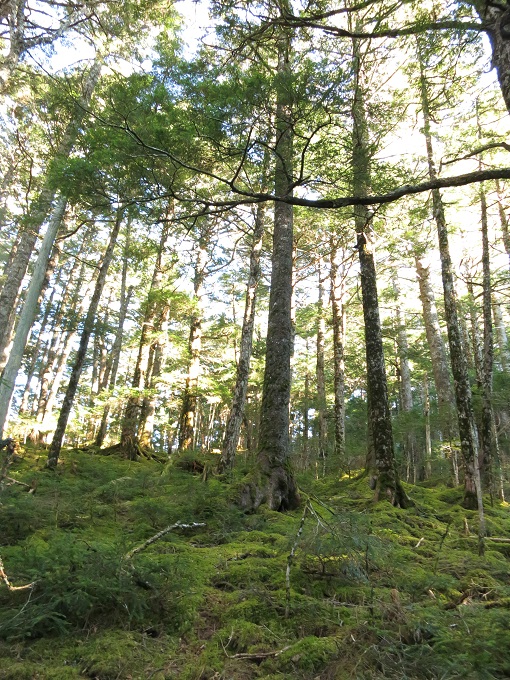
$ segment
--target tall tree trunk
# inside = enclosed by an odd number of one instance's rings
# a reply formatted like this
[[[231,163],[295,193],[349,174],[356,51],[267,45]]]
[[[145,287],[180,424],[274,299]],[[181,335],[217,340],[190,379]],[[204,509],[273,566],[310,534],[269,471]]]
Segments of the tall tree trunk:
[[[67,199],[61,196],[57,201],[39,252],[18,324],[8,360],[4,369],[0,383],[0,439],[2,435],[14,389],[16,379],[21,363],[30,330],[38,313],[41,292],[43,288],[49,260],[55,239],[62,222],[67,204]]]
[[[408,414],[412,412],[413,408],[413,399],[410,366],[409,363],[409,351],[405,321],[400,306],[399,298],[401,297],[401,292],[396,274],[392,280],[393,288],[396,298],[397,349],[398,353],[400,372],[400,377],[401,409],[404,414]],[[424,476],[424,470],[423,457],[419,455],[418,446],[414,432],[409,430],[409,423],[406,423],[404,438],[404,452],[407,459],[409,467],[413,472],[413,482],[422,481]]]
[[[488,487],[492,490],[493,482],[492,473],[494,468],[493,453],[494,444],[493,437],[493,428],[494,418],[492,404],[493,361],[494,357],[492,315],[490,253],[488,233],[488,225],[487,204],[484,185],[480,184],[480,193],[481,223],[482,245],[482,267],[483,277],[482,281],[483,299],[483,352],[482,375],[482,396],[481,445],[480,468],[482,476]]]
[[[100,268],[80,339],[80,343],[77,352],[66,392],[61,409],[53,439],[49,449],[47,465],[51,468],[56,468],[65,432],[79,382],[85,359],[89,340],[93,330],[98,306],[104,286],[109,267],[112,260],[117,239],[122,221],[122,211],[118,209],[114,225]]]
[[[399,480],[394,453],[393,435],[389,402],[378,300],[377,283],[373,244],[374,236],[371,221],[371,214],[365,206],[354,206],[354,219],[357,238],[357,248],[359,256],[366,354],[369,433],[371,444],[367,458],[367,467],[375,493],[375,500],[386,499],[396,506],[407,507],[410,503]],[[368,145],[368,134],[363,89],[361,83],[361,54],[358,40],[353,40],[354,99],[352,106],[353,129],[352,134],[352,153],[353,193],[358,196],[366,196],[370,186],[370,159]]]
[[[293,278],[293,206],[277,201],[274,208],[274,224],[271,279],[264,379],[260,421],[260,432],[258,462],[258,480],[246,486],[241,501],[244,507],[255,508],[265,501],[271,509],[281,511],[294,508],[299,504],[299,497],[290,462],[289,413],[293,332],[291,315]],[[277,37],[278,59],[276,93],[276,141],[275,192],[277,196],[286,197],[292,196],[293,166],[293,129],[291,69],[291,39],[289,30],[281,28]]]
[[[335,443],[335,454],[341,465],[345,458],[345,368],[344,357],[345,335],[344,280],[344,272],[340,270],[337,260],[338,249],[333,237],[330,241],[330,292],[332,311],[333,346],[334,360],[334,421]]]
[[[231,408],[227,419],[220,463],[220,470],[225,471],[233,468],[246,401],[252,349],[256,307],[257,289],[261,274],[260,259],[264,229],[265,208],[259,203],[256,215],[250,255],[249,273],[245,299],[245,305],[238,358],[236,380]]]
[[[434,294],[430,279],[430,264],[426,263],[423,257],[416,255],[415,261],[426,334],[431,360],[434,382],[438,403],[438,407],[442,430],[448,440],[453,438],[455,429],[453,422],[454,415],[453,410],[454,395],[450,379],[447,356],[439,323]]]
[[[433,212],[436,223],[439,245],[446,318],[451,361],[454,384],[464,472],[464,497],[462,505],[469,509],[480,509],[482,502],[478,463],[478,440],[475,426],[467,364],[462,344],[453,276],[453,270],[449,248],[448,233],[440,190],[432,190]],[[424,122],[424,130],[430,179],[435,179],[437,175],[433,154],[428,95],[426,80],[421,55],[419,55],[420,65],[420,83],[422,110]]]
[[[324,281],[322,275],[322,269],[323,265],[322,258],[319,258],[318,265],[318,291],[317,314],[316,353],[316,373],[317,395],[317,414],[318,436],[318,456],[322,461],[324,475],[325,473],[327,433],[326,406],[325,361],[324,353],[325,351],[325,339],[326,325],[324,305],[325,290],[324,289]]]
[[[89,107],[93,92],[99,78],[103,59],[96,59],[85,81],[81,98],[77,101],[72,119],[68,124],[46,173],[47,177],[37,197],[32,201],[29,210],[20,227],[21,234],[7,277],[0,294],[0,370],[6,363],[5,350],[9,343],[13,324],[13,316],[20,287],[27,270],[31,256],[35,246],[41,226],[49,216],[56,192],[52,176],[54,167],[67,158],[73,149],[79,129]]]
[[[479,321],[474,291],[472,272],[469,261],[465,260],[465,277],[468,294],[467,303],[470,327],[464,348],[469,341],[471,343],[474,366],[477,384],[481,386],[483,382],[483,356],[482,341],[479,330],[480,326]]]
[[[169,222],[164,222],[146,305],[142,325],[138,353],[131,385],[132,393],[128,400],[122,422],[120,444],[125,456],[130,460],[137,460],[139,452],[138,428],[143,400],[140,392],[147,387],[147,376],[150,348],[154,333],[156,316],[161,305],[160,292],[163,284],[164,270],[164,258],[165,248],[169,235]]]
[[[501,366],[501,370],[506,373],[509,373],[510,360],[507,335],[500,303],[494,299],[492,304],[493,306],[494,324],[499,352],[499,359]]]
[[[202,302],[207,254],[208,234],[201,236],[197,245],[196,258],[194,269],[194,290],[195,308],[191,319],[189,341],[189,349],[190,357],[185,386],[183,393],[179,423],[179,430],[178,447],[179,451],[193,450],[198,432],[199,407],[198,394],[202,341],[202,323],[203,317]]]

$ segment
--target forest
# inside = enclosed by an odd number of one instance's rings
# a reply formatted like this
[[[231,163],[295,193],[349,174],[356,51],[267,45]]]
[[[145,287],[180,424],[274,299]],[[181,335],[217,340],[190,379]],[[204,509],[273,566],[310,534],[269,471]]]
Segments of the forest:
[[[197,680],[498,679],[510,676],[510,346],[510,142],[510,5],[507,0],[175,0],[61,0],[4,0],[0,7],[0,679]]]

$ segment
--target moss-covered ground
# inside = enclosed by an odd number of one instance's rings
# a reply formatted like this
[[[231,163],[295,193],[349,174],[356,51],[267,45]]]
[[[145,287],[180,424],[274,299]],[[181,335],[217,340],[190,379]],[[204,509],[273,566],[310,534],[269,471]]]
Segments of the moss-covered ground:
[[[94,678],[100,680],[132,679],[229,680],[266,679],[341,680],[350,678],[473,679],[510,678],[510,542],[488,540],[484,557],[478,556],[477,515],[460,507],[461,492],[441,485],[405,486],[415,505],[409,510],[398,510],[383,502],[373,506],[366,479],[300,478],[303,504],[296,512],[281,514],[264,509],[246,516],[234,505],[242,469],[228,482],[191,465],[163,465],[154,461],[132,462],[85,452],[66,451],[56,473],[44,469],[44,452],[26,450],[9,471],[11,477],[36,488],[33,494],[17,483],[6,487],[0,497],[0,557],[12,586],[34,586],[12,591],[0,581],[0,679],[10,680]],[[510,510],[505,505],[486,503],[489,536],[510,539]],[[199,527],[177,528],[129,557],[128,553],[168,526],[178,522],[204,524]]]

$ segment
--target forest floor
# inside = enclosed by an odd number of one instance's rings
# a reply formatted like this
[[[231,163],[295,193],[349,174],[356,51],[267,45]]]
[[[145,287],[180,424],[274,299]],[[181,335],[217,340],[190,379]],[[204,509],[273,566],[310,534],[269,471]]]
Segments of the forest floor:
[[[263,509],[246,516],[234,505],[243,473],[242,464],[229,482],[214,475],[211,455],[205,473],[189,461],[169,465],[147,460],[136,462],[81,451],[65,451],[56,472],[44,469],[45,451],[27,449],[15,460],[8,477],[29,485],[10,483],[0,495],[0,577],[0,680],[126,679],[231,680],[449,679],[462,678],[481,680],[510,676],[510,507],[486,500],[488,535],[505,541],[488,540],[484,557],[478,556],[477,514],[460,508],[461,491],[433,483],[405,488],[416,504],[409,510],[398,510],[384,502],[373,505],[366,479],[300,476],[303,505],[293,513],[278,513]],[[203,525],[175,527],[149,544],[148,539],[176,523]]]

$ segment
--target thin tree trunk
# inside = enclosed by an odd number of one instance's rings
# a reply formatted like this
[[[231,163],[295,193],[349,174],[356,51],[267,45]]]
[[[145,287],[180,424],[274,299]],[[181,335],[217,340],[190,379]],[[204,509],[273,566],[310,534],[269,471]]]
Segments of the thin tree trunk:
[[[425,422],[425,478],[427,479],[431,477],[432,471],[432,450],[431,437],[430,414],[430,405],[429,390],[428,375],[425,373],[423,380],[423,411]]]
[[[471,270],[466,260],[465,267],[465,275],[468,294],[467,304],[470,323],[470,332],[467,338],[467,343],[471,342],[472,352],[474,363],[475,373],[477,383],[480,387],[483,383],[483,358],[482,341],[479,330],[480,325],[476,307],[473,282]]]
[[[494,299],[493,302],[494,326],[496,333],[497,342],[499,351],[499,358],[501,366],[501,370],[506,373],[509,373],[510,360],[508,346],[508,340],[500,303]]]
[[[320,461],[322,459],[323,471],[325,475],[327,433],[326,408],[325,360],[324,356],[325,346],[325,336],[326,326],[324,306],[324,298],[325,294],[324,285],[324,281],[322,275],[322,258],[319,258],[318,265],[318,279],[317,325],[316,342],[316,373],[317,395],[317,414],[318,436],[318,455]]]
[[[451,385],[447,356],[439,323],[434,294],[430,279],[430,266],[422,257],[416,256],[415,261],[427,341],[430,353],[435,388],[438,401],[438,407],[442,430],[447,439],[451,440],[454,436],[453,411],[454,393]]]
[[[332,238],[330,244],[331,253],[330,268],[331,287],[330,291],[332,311],[333,348],[334,358],[334,393],[335,397],[334,408],[335,454],[340,463],[344,462],[345,456],[345,364],[344,360],[345,330],[344,285],[343,271],[340,274],[337,258],[337,247]]]
[[[130,460],[137,460],[139,453],[138,429],[143,399],[140,392],[147,387],[147,375],[150,347],[155,326],[156,315],[161,304],[159,293],[163,284],[165,246],[169,236],[169,222],[165,222],[163,226],[157,255],[148,296],[142,325],[138,352],[131,386],[133,391],[128,400],[122,422],[120,444],[125,456]]]
[[[47,465],[51,468],[56,467],[60,453],[65,432],[77,389],[86,355],[89,339],[94,327],[96,314],[110,264],[113,258],[114,251],[122,220],[122,211],[118,209],[113,228],[99,271],[91,301],[84,324],[78,349],[61,409],[55,432],[49,451]]]
[[[401,403],[401,409],[404,414],[408,414],[412,412],[413,408],[413,399],[410,366],[409,363],[409,350],[405,323],[400,306],[399,299],[401,293],[396,274],[393,278],[393,288],[396,298],[397,345],[400,371]],[[409,430],[409,423],[407,422],[405,426],[404,441],[404,452],[407,459],[409,467],[413,472],[412,474],[413,482],[422,481],[424,476],[424,469],[423,458],[419,453],[415,433]]]
[[[238,359],[236,381],[232,403],[226,425],[219,468],[221,472],[231,469],[234,465],[238,441],[245,407],[251,359],[256,308],[257,290],[261,275],[260,258],[264,228],[265,209],[263,204],[258,204],[250,254],[249,273],[245,299],[245,305]]]
[[[189,346],[190,358],[181,407],[179,423],[179,451],[192,450],[197,440],[199,411],[198,391],[202,342],[202,318],[203,314],[202,305],[203,288],[205,276],[205,269],[207,258],[207,248],[208,236],[202,235],[197,246],[196,258],[194,272],[194,288],[195,308],[190,325]]]
[[[480,184],[481,225],[482,241],[482,265],[483,277],[482,281],[483,299],[483,352],[482,375],[482,414],[480,436],[481,434],[481,445],[480,468],[482,477],[488,486],[492,491],[493,483],[492,473],[494,468],[493,453],[494,444],[493,437],[493,425],[494,419],[492,402],[493,363],[494,359],[491,287],[490,252],[488,233],[488,226],[487,205],[484,185]]]

